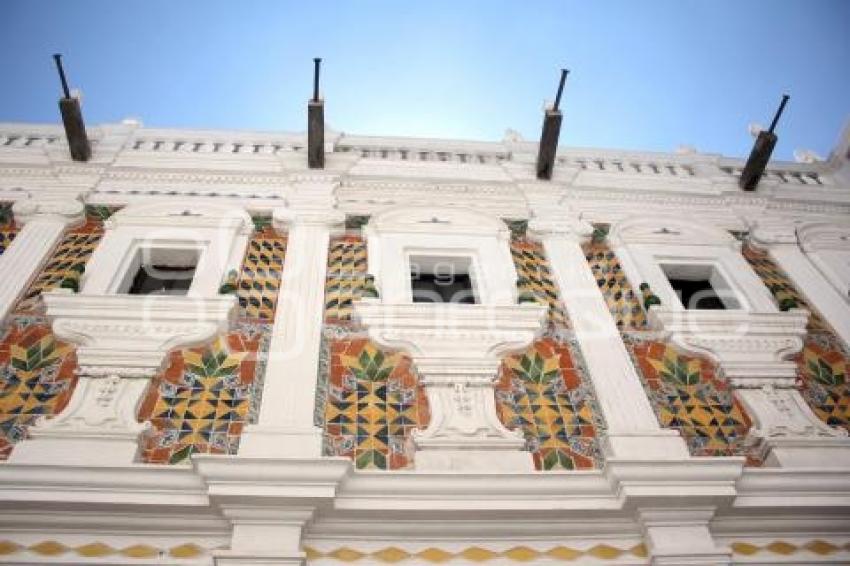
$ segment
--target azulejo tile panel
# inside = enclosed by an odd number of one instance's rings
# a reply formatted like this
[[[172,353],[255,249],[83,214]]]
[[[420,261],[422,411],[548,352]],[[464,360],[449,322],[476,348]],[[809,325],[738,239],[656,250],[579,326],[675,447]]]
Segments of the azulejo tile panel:
[[[352,302],[358,300],[363,294],[365,286],[367,270],[367,256],[365,240],[358,234],[346,234],[331,241],[329,249],[327,277],[325,291],[325,321],[336,323],[350,321],[352,312]]]
[[[8,320],[0,346],[0,460],[8,458],[14,444],[25,437],[27,427],[33,424],[37,418],[56,414],[65,407],[76,383],[76,358],[74,349],[69,345],[55,339],[48,321],[44,317],[13,315]]]
[[[273,320],[278,298],[286,250],[286,238],[268,225],[254,233],[249,241],[242,265],[236,293],[240,306],[240,317],[269,321]]]
[[[506,358],[503,362],[496,387],[496,403],[500,420],[509,428],[520,428],[524,434],[538,470],[599,468],[603,465],[599,441],[600,432],[604,427],[583,367],[578,364],[569,344],[565,338],[546,337],[537,341],[524,352]]]
[[[102,235],[102,221],[87,214],[86,223],[66,233],[43,268],[37,275],[11,315],[6,319],[0,350],[0,437],[0,459],[7,459],[15,443],[25,437],[27,428],[40,416],[51,416],[60,412],[67,405],[76,383],[76,358],[73,346],[55,339],[49,321],[41,314],[42,304],[40,298],[41,293],[56,287],[68,273],[86,264]]]
[[[236,452],[243,427],[250,419],[258,402],[270,336],[271,324],[252,321],[239,321],[231,332],[218,337],[215,341],[202,347],[182,349],[171,353],[166,370],[154,378],[140,407],[138,420],[151,422],[153,431],[142,441],[141,460],[150,463],[180,463],[195,453],[217,453],[232,454]]]
[[[73,229],[66,233],[44,267],[31,284],[16,307],[16,311],[38,311],[41,307],[40,294],[58,287],[62,280],[74,271],[84,268],[99,242],[102,236],[102,225],[100,221],[89,218],[83,226]]]
[[[565,328],[570,325],[562,302],[559,297],[557,285],[553,278],[542,246],[539,242],[523,237],[513,237],[511,241],[511,252],[516,268],[518,279],[518,292],[532,294],[538,302],[548,306],[548,320],[550,325]]]
[[[316,418],[325,431],[325,455],[351,457],[358,469],[398,469],[410,467],[413,461],[413,451],[409,437],[414,429],[427,427],[429,412],[426,396],[419,384],[410,358],[401,353],[382,350],[362,333],[352,332],[344,327],[325,327],[317,406],[324,408]]]
[[[810,331],[804,341],[803,351],[798,355],[798,373],[801,384],[801,393],[816,415],[828,425],[844,427],[850,431],[850,356],[840,339],[831,333],[823,332],[818,333]]]
[[[17,229],[15,225],[10,203],[0,203],[0,256],[5,250],[17,234]]]
[[[595,279],[610,311],[618,327],[622,330],[642,329],[646,327],[646,315],[641,305],[640,298],[626,277],[618,259],[613,251],[604,239],[590,241],[583,246],[584,253]]]
[[[796,302],[799,308],[804,308],[810,311],[811,315],[808,326],[809,330],[818,331],[830,331],[829,327],[814,308],[809,304],[784,272],[770,257],[768,252],[759,250],[751,245],[743,245],[742,254],[772,294],[778,305],[784,300],[790,299]]]
[[[672,345],[659,341],[626,335],[625,342],[640,373],[644,388],[662,426],[679,430],[686,441],[692,456],[747,456],[749,465],[760,465],[755,446],[751,446],[746,440],[751,424],[749,418],[733,395],[728,382],[720,373],[720,369],[705,358],[689,355]]]
[[[787,275],[770,257],[768,252],[759,250],[750,245],[745,245],[742,253],[780,304],[784,299],[793,299],[800,308],[808,309],[811,313],[803,348],[796,358],[801,394],[818,417],[829,425],[843,427],[850,430],[850,376],[847,371],[850,366],[850,350],[820,315],[806,300]]]

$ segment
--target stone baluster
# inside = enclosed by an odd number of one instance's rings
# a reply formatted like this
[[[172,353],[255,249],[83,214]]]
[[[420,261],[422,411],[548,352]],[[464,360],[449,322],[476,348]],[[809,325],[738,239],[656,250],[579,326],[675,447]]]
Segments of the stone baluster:
[[[322,326],[327,259],[331,230],[344,221],[344,214],[334,208],[336,181],[299,183],[289,201],[289,208],[275,210],[273,217],[276,226],[288,226],[287,252],[273,328],[260,411],[257,423],[246,427],[240,445],[239,456],[294,457],[321,457],[322,430],[314,425],[314,410]]]
[[[82,222],[84,218],[84,207],[79,201],[70,199],[60,200],[26,200],[17,202],[12,206],[16,221],[22,228],[0,257],[0,273],[3,273],[3,283],[0,287],[0,320],[4,319],[10,312],[34,275],[47,259],[68,226]]]

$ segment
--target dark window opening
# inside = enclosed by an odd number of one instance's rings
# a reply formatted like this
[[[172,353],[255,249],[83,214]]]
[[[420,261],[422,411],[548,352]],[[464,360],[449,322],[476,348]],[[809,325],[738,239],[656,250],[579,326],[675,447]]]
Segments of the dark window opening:
[[[429,273],[418,273],[413,272],[411,276],[413,303],[443,303],[472,304],[476,303],[471,280],[468,274],[455,273],[444,275],[437,275]]]
[[[741,307],[734,292],[715,266],[711,264],[661,264],[661,268],[684,308],[691,310],[716,310],[737,309]]]
[[[188,266],[176,266],[164,265],[142,264],[134,277],[129,293],[135,295],[186,295],[192,283],[196,269],[194,265]]]
[[[689,280],[672,278],[668,280],[686,309],[713,310],[725,310],[726,307],[713,288],[708,280],[703,279],[699,280]]]

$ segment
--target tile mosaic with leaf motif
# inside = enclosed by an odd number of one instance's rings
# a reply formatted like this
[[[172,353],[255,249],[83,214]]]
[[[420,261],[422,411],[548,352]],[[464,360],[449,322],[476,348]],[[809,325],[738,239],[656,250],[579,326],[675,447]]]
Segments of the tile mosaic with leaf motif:
[[[0,345],[0,460],[8,458],[14,444],[25,437],[27,427],[33,424],[37,418],[56,414],[66,406],[77,380],[75,351],[72,346],[56,339],[46,318],[39,316],[12,315],[8,320]]]
[[[410,467],[413,463],[412,430],[428,426],[429,412],[426,395],[419,383],[410,358],[402,353],[384,350],[368,339],[364,333],[353,331],[350,327],[326,326],[322,348],[319,392],[317,396],[317,424],[324,429],[325,455],[351,457],[358,469],[401,469]]]
[[[496,385],[496,401],[499,418],[506,427],[522,429],[537,470],[602,468],[602,460],[600,445],[600,435],[604,427],[586,372],[573,352],[577,351],[566,336],[547,336],[537,341],[524,352],[505,358],[500,369],[499,379]]]
[[[256,416],[261,398],[262,384],[286,251],[286,236],[278,233],[267,223],[263,223],[249,239],[236,287],[236,296],[239,302],[239,318],[229,332],[200,347],[179,349],[170,354],[166,369],[153,379],[140,406],[139,419],[151,421],[152,429],[142,440],[141,458],[145,463],[182,463],[195,453],[236,454],[243,427]]]
[[[271,324],[257,321],[242,320],[236,323],[231,332],[218,337],[210,344],[200,347],[177,350],[170,354],[166,370],[153,379],[139,410],[139,421],[150,421],[153,429],[142,441],[141,460],[150,463],[180,463],[194,453],[236,454],[243,427],[251,418],[262,380],[270,338]]]
[[[795,358],[801,394],[815,414],[828,425],[842,427],[850,431],[850,347],[842,341],[820,314],[806,299],[784,271],[773,261],[768,252],[756,248],[749,243],[743,246],[743,254],[774,297],[778,306],[784,300],[793,300],[799,308],[806,308],[811,314],[802,351]]]
[[[83,225],[72,228],[62,238],[4,323],[0,345],[0,459],[7,459],[15,444],[25,437],[27,428],[38,418],[55,415],[67,405],[77,381],[75,348],[55,338],[48,320],[43,315],[42,293],[55,288],[71,272],[85,266],[102,235],[102,221],[99,217],[91,215],[87,209],[86,220]]]
[[[706,358],[685,353],[647,329],[645,312],[638,294],[627,279],[619,261],[605,239],[606,226],[598,226],[594,238],[583,246],[586,259],[609,309],[619,329],[661,426],[678,430],[686,441],[692,455],[707,456],[743,455],[748,458],[748,465],[760,465],[754,448],[744,442],[752,423],[732,393],[728,381],[717,366]]]

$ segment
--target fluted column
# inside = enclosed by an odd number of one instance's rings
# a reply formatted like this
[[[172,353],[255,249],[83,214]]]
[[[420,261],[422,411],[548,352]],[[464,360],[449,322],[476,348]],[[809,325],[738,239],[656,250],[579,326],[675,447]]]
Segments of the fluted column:
[[[84,208],[81,202],[71,199],[60,200],[28,200],[16,202],[13,207],[16,223],[24,225],[0,258],[0,273],[3,273],[3,283],[0,287],[0,321],[9,314],[34,275],[47,259],[68,226],[82,222],[84,217]]]
[[[292,457],[321,457],[322,430],[314,425],[314,409],[323,317],[324,293],[329,241],[332,228],[344,222],[344,214],[333,208],[335,184],[310,182],[296,187],[295,195],[289,198],[289,208],[274,210],[274,222],[277,227],[288,226],[287,252],[265,374],[261,405],[257,423],[246,427],[239,449],[239,456]]]

